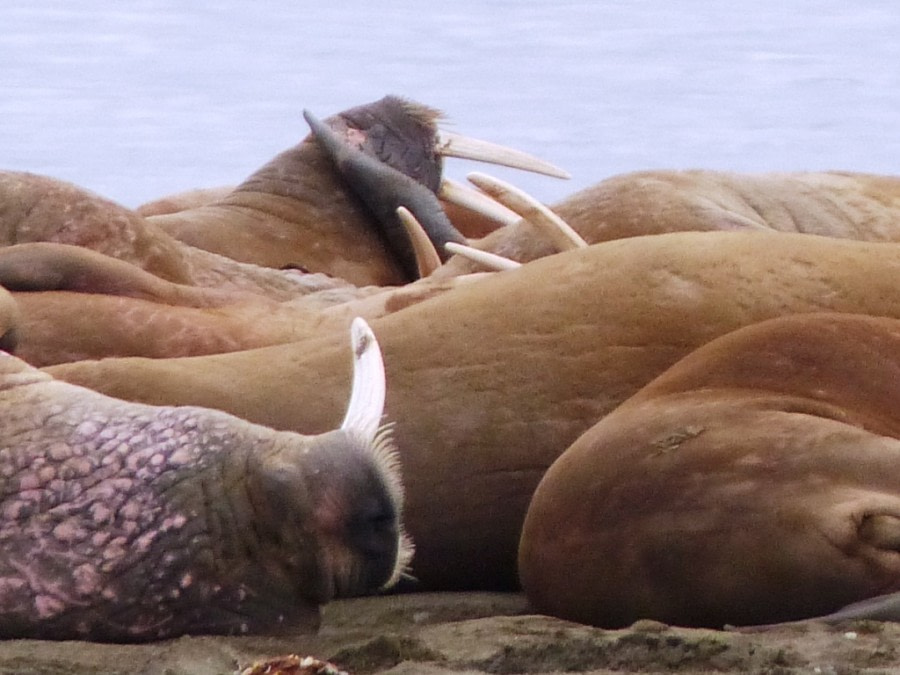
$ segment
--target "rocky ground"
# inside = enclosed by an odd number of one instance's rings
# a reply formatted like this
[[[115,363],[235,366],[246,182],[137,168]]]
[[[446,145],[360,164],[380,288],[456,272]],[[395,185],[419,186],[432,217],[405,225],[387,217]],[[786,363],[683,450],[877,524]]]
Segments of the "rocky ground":
[[[758,634],[676,628],[645,620],[624,630],[606,631],[530,614],[522,597],[514,594],[445,594],[394,595],[338,602],[327,607],[319,634],[258,638],[187,637],[153,645],[101,645],[73,642],[6,641],[0,644],[0,673],[21,675],[106,674],[201,675],[236,674],[258,662],[293,653],[329,660],[351,675],[367,673],[402,675],[600,673],[760,673],[777,674],[810,673],[835,674],[900,672],[900,624],[858,621],[833,627],[813,623]]]

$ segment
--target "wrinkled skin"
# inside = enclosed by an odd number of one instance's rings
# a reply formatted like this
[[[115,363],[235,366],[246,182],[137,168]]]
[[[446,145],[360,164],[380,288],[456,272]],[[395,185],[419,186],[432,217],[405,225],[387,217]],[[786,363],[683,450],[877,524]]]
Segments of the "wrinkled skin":
[[[395,575],[399,552],[399,483],[383,437],[371,444],[343,429],[315,437],[275,432],[216,411],[194,408],[161,408],[128,403],[56,381],[11,356],[0,353],[0,403],[4,417],[0,453],[0,637],[142,641],[193,633],[241,634],[317,625],[319,605],[337,596],[361,594],[379,588]]]
[[[815,234],[866,241],[900,241],[900,177],[845,172],[735,173],[716,171],[672,171],[656,170],[617,175],[576,193],[552,206],[554,211],[590,244],[627,237],[683,231],[773,231]],[[493,233],[472,245],[523,262],[536,259],[556,252],[549,240],[526,221]],[[438,274],[445,275],[458,274],[475,268],[472,264],[457,257]]]
[[[643,617],[680,625],[716,627],[802,619],[831,612],[845,605],[900,589],[900,415],[895,404],[900,396],[900,320],[856,315],[814,314],[774,319],[735,331],[707,344],[677,363],[585,433],[553,464],[536,490],[523,530],[519,559],[523,585],[537,611],[605,627],[623,627]]]
[[[389,388],[387,406],[402,458],[409,505],[407,525],[418,546],[413,573],[428,588],[515,588],[516,548],[529,499],[545,470],[579,435],[674,362],[711,339],[742,326],[779,315],[825,310],[900,317],[900,296],[896,283],[900,269],[900,249],[891,244],[871,244],[802,234],[684,233],[625,239],[553,256],[463,287],[373,321],[384,351]],[[339,419],[347,378],[343,337],[333,333],[295,343],[232,354],[173,360],[115,359],[49,368],[56,376],[124,398],[159,403],[192,403],[223,409],[258,423],[310,433],[327,429]],[[300,411],[292,402],[305,401]]]
[[[208,188],[197,188],[166,195],[141,204],[135,209],[137,213],[145,217],[169,214],[214,203],[224,198],[235,189],[233,185]]]

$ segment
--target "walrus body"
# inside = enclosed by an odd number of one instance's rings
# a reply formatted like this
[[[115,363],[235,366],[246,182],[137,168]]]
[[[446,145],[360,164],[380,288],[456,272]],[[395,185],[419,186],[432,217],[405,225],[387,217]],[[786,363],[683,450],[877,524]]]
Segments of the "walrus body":
[[[273,431],[217,411],[187,407],[156,407],[125,402],[55,380],[10,355],[0,353],[0,407],[3,411],[0,468],[0,637],[140,641],[171,637],[186,633],[247,633],[317,625],[319,605],[334,597],[364,593],[393,582],[409,556],[400,528],[401,492],[387,437],[375,434],[381,409],[361,422],[360,407],[352,402],[342,428],[313,438]],[[375,339],[365,335],[354,340],[357,361],[369,358]]]
[[[53,258],[31,260],[31,273],[35,284],[45,283],[46,276],[81,267],[87,271],[91,269],[85,254],[76,254],[68,261],[62,251],[84,249],[128,263],[171,283],[217,289],[223,292],[252,293],[278,300],[296,297],[312,291],[347,284],[320,274],[299,275],[295,273],[246,264],[184,244],[129,209],[68,182],[24,172],[0,171],[0,246],[10,247],[16,244],[60,244]]]
[[[347,328],[355,316],[370,320],[447,292],[472,280],[463,277],[446,279],[425,279],[399,287],[338,288],[309,294],[289,301],[278,302],[257,298],[210,306],[185,306],[129,295],[64,291],[23,292],[12,294],[20,311],[15,323],[16,355],[31,364],[40,367],[86,359],[132,356],[155,358],[172,358],[231,352],[297,341]]]
[[[166,195],[139,205],[135,210],[138,214],[147,217],[151,216],[166,215],[214,203],[220,201],[234,190],[234,185],[205,188],[197,188]]]
[[[890,244],[873,244],[804,235],[720,232],[675,234],[623,239],[541,259],[372,321],[383,348],[391,387],[387,405],[402,458],[409,505],[407,526],[418,544],[414,575],[430,588],[513,588],[517,583],[515,559],[520,530],[531,494],[546,469],[582,433],[675,361],[713,338],[747,324],[780,315],[823,310],[900,316],[900,248]],[[342,336],[325,334],[321,338],[232,354],[173,360],[115,359],[50,367],[53,375],[127,399],[158,403],[199,404],[226,410],[257,423],[309,433],[325,430],[338,418],[346,389]],[[301,410],[291,402],[305,401]]]
[[[900,177],[846,172],[742,173],[702,170],[654,170],[616,175],[578,192],[553,205],[552,209],[590,244],[628,237],[686,231],[771,231],[812,234],[868,241],[900,241]],[[556,253],[550,242],[528,222],[522,221],[491,234],[472,245],[523,262]],[[455,258],[442,274],[459,273],[473,268],[470,262]]]
[[[781,317],[741,329],[707,344],[674,365],[579,438],[548,470],[531,501],[522,536],[519,560],[523,585],[536,610],[605,627],[621,627],[643,617],[681,625],[720,626],[779,622],[827,614],[847,604],[900,590],[900,415],[895,404],[900,396],[900,320],[835,313]]]

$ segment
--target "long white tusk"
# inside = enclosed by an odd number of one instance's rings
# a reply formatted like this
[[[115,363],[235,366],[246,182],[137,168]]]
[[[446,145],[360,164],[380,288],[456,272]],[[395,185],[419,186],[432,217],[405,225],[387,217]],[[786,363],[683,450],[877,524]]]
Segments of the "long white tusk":
[[[445,245],[445,249],[450,252],[466,258],[481,265],[487,269],[495,271],[503,271],[520,267],[521,263],[502,256],[468,246],[459,244],[454,242],[449,242]]]
[[[559,178],[567,179],[572,176],[566,171],[532,155],[497,144],[439,129],[435,151],[440,155],[480,161],[538,173]]]
[[[443,200],[457,205],[479,214],[502,226],[508,226],[517,222],[521,219],[519,215],[496,201],[488,197],[482,192],[471,188],[444,176],[437,195]]]
[[[396,210],[397,215],[405,229],[412,245],[420,278],[429,276],[442,265],[438,252],[419,221],[410,210],[403,206],[399,206]]]
[[[351,324],[351,343],[353,355],[353,378],[351,396],[341,429],[358,435],[360,439],[367,443],[373,443],[380,427],[383,414],[386,392],[384,365],[379,345],[368,324],[362,318],[356,317]]]
[[[547,235],[561,251],[589,246],[586,241],[562,219],[546,206],[523,191],[504,181],[480,172],[474,172],[467,175],[468,180],[498,201],[514,211],[537,227],[544,231]]]

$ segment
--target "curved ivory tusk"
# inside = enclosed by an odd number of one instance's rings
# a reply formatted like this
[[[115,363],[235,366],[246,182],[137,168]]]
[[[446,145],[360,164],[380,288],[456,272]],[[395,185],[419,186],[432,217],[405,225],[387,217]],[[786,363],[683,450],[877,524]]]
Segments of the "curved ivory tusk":
[[[588,246],[587,242],[572,228],[549,208],[518,188],[506,182],[483,173],[474,172],[466,176],[471,182],[496,200],[514,211],[547,234],[561,251]]]
[[[440,155],[480,161],[538,173],[559,178],[567,179],[572,176],[566,171],[532,155],[497,144],[461,135],[456,133],[439,130],[436,141],[435,150]]]
[[[356,317],[351,324],[351,343],[353,355],[353,378],[351,396],[345,416],[340,430],[356,434],[367,443],[374,443],[382,418],[386,393],[384,366],[380,348],[374,334],[366,322],[362,318]]]
[[[458,244],[454,242],[449,242],[445,245],[445,249],[451,253],[459,255],[481,265],[487,269],[495,271],[503,271],[520,267],[521,263],[502,256],[478,249],[465,245]]]
[[[512,225],[520,220],[520,216],[510,209],[490,198],[480,191],[475,190],[452,179],[445,177],[442,180],[438,195],[441,199],[477,213],[502,226]]]
[[[409,209],[404,206],[399,206],[396,210],[397,215],[405,229],[412,246],[420,278],[424,278],[430,275],[441,266],[441,260],[435,247],[422,225]]]

